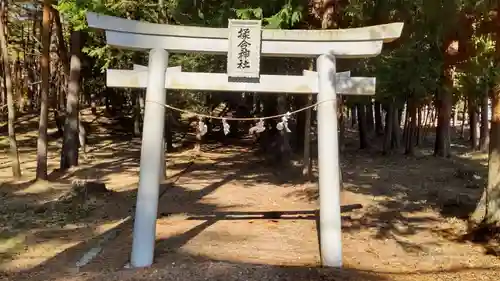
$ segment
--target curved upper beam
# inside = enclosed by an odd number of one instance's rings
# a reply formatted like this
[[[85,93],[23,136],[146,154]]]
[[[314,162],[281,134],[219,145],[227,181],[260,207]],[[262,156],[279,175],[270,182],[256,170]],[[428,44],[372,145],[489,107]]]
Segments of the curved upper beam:
[[[175,53],[198,52],[197,53],[225,55],[228,51],[229,47],[229,43],[228,39],[216,38],[204,38],[188,37],[149,35],[143,34],[112,31],[107,30],[106,33],[107,44],[115,47],[133,50],[140,50],[158,48],[166,49],[170,52]],[[322,41],[318,42],[304,41],[262,41],[261,48],[261,52],[262,56],[280,57],[280,56],[291,57],[312,57],[327,53],[334,55],[339,58],[361,58],[379,55],[382,49],[383,41],[338,41],[328,42]]]
[[[317,30],[294,30],[264,29],[262,32],[262,40],[265,41],[335,41],[379,41],[390,42],[395,40],[400,37],[404,24],[401,22],[366,27],[343,29]],[[227,39],[229,32],[227,28],[220,28],[202,27],[159,24],[131,20],[89,12],[87,12],[87,19],[89,27],[119,32],[155,35],[221,39]]]

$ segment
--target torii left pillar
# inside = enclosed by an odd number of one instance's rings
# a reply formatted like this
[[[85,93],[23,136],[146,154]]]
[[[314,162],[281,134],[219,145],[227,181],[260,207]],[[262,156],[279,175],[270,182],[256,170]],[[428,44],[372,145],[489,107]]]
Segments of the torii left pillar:
[[[159,195],[159,189],[161,181],[161,177],[164,173],[164,135],[166,93],[165,84],[167,65],[168,67],[168,54],[166,50],[162,49],[152,49],[149,54],[148,83],[146,94],[146,98],[141,148],[139,184],[137,198],[133,237],[133,241],[131,257],[131,265],[134,267],[145,267],[149,266],[153,263],[156,232],[156,224]]]

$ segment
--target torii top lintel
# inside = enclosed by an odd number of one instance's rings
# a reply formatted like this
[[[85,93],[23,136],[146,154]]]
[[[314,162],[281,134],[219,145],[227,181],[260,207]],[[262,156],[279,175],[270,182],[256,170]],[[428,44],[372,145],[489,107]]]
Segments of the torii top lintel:
[[[388,24],[357,28],[347,29],[319,30],[290,30],[268,29],[262,30],[262,38],[261,55],[266,56],[309,57],[330,53],[340,58],[355,58],[376,56],[380,53],[384,42],[391,42],[400,37],[404,23],[397,22]],[[150,23],[131,20],[89,12],[87,12],[88,27],[105,30],[108,44],[115,47],[127,49],[142,49],[163,48],[171,52],[183,53],[192,52],[197,52],[213,54],[226,54],[228,50],[228,40],[229,30],[225,28],[197,27]]]

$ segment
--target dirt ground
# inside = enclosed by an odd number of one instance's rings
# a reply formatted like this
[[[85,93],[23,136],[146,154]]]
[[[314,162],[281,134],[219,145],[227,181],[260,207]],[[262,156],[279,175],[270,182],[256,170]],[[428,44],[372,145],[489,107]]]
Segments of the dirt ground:
[[[500,259],[494,255],[495,245],[468,242],[460,239],[466,228],[463,218],[476,202],[485,179],[484,154],[461,154],[459,145],[454,148],[458,156],[448,159],[435,158],[420,150],[418,157],[405,157],[400,154],[384,156],[375,151],[362,152],[348,146],[342,157],[344,188],[342,192],[344,270],[319,268],[319,250],[317,232],[317,185],[301,178],[300,167],[281,168],[263,161],[248,146],[204,145],[202,154],[196,157],[189,150],[168,154],[167,179],[161,189],[155,259],[153,268],[137,270],[126,269],[131,249],[132,221],[138,177],[140,139],[114,138],[95,132],[89,148],[89,159],[78,168],[65,173],[57,172],[59,140],[52,140],[49,149],[50,182],[32,182],[35,165],[35,132],[27,130],[18,135],[24,179],[18,182],[10,181],[11,172],[6,152],[0,154],[1,207],[0,226],[0,279],[7,280],[224,280],[497,280],[500,275]],[[103,181],[112,193],[88,195],[84,200],[61,200],[61,195],[68,193],[74,179]],[[78,268],[77,263],[86,252],[97,247],[102,251],[89,263]],[[6,151],[7,141],[1,140],[0,149]]]

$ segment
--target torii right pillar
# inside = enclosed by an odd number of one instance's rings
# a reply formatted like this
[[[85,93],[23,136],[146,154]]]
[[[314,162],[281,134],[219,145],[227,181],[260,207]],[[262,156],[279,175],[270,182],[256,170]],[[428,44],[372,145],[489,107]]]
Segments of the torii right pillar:
[[[318,159],[319,179],[320,223],[319,230],[321,262],[323,266],[338,267],[342,266],[341,218],[340,203],[340,168],[338,142],[337,97],[335,88],[336,78],[336,64],[335,57],[331,55],[321,55],[317,60],[318,85],[317,108],[318,132]]]

